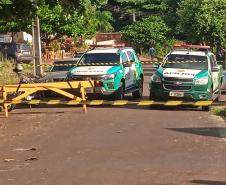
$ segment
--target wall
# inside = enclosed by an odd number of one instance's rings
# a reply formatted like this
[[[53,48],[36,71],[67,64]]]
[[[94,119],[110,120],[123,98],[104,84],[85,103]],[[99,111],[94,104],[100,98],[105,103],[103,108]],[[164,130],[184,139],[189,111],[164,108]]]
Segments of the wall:
[[[97,44],[119,44],[124,43],[126,47],[132,47],[136,50],[137,50],[137,46],[134,44],[127,42],[124,40],[122,40],[122,35],[123,34],[115,32],[117,33],[97,33],[94,38],[94,43]]]

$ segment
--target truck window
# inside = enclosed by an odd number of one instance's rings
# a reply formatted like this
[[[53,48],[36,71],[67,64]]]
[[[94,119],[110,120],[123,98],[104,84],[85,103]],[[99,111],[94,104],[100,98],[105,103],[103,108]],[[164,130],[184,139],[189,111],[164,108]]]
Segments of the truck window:
[[[125,63],[123,62],[128,62],[128,59],[126,53],[123,53],[122,62]]]
[[[187,69],[191,69],[204,70],[208,70],[208,66],[207,57],[205,56],[187,55],[182,55],[172,54],[167,56],[162,66],[164,68],[170,68]],[[174,62],[179,62],[177,63],[172,63]]]
[[[135,59],[133,53],[131,51],[127,51],[127,54],[129,58],[129,61],[132,61],[130,60],[135,61]]]
[[[79,62],[80,64],[97,63],[114,63],[118,62],[119,64],[120,60],[120,56],[118,54],[114,53],[88,53],[84,54]]]

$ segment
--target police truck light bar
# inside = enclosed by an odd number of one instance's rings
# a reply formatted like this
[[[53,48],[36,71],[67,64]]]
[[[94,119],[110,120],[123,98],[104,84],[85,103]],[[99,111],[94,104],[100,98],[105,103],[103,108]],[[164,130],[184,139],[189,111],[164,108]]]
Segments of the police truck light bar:
[[[112,45],[91,45],[89,46],[93,48],[98,47],[116,47],[114,48],[119,47],[123,47],[126,45],[124,44],[114,44]]]
[[[181,44],[175,43],[177,44],[173,44],[174,47],[178,47],[191,48],[199,48],[210,49],[210,46],[197,45],[193,45]]]

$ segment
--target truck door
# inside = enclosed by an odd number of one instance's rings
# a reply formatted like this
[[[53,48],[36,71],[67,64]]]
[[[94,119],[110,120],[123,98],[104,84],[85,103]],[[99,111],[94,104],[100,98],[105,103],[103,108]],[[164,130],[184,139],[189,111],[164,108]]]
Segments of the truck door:
[[[136,68],[135,59],[134,55],[133,55],[132,51],[127,51],[128,59],[129,57],[129,62],[133,63],[132,64],[130,68],[130,75],[132,76],[130,76],[133,81],[134,86],[136,84],[136,80],[138,73],[137,75],[138,72]]]
[[[212,75],[211,73],[213,84],[213,91],[216,91],[218,89],[219,85],[219,80],[220,66],[217,65],[215,58],[212,54],[210,57],[211,69],[214,67],[219,69],[219,71],[217,72],[212,72],[211,70]]]
[[[132,72],[131,68],[131,64],[128,64],[129,60],[127,55],[126,52],[123,52],[122,63],[124,67],[125,75],[124,73],[125,77],[125,89],[127,89],[131,86],[133,85],[133,78],[131,74]]]

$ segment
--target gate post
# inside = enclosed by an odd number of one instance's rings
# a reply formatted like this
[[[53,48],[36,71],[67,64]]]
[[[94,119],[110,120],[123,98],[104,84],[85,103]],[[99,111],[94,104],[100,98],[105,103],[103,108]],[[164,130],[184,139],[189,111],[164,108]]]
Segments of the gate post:
[[[5,113],[5,117],[8,117],[8,104],[7,103],[3,103],[3,105]],[[2,87],[3,99],[4,101],[7,100],[7,92],[5,90],[5,86]]]
[[[85,93],[86,95],[84,87],[82,82],[80,82],[80,88],[81,96],[83,101],[87,101],[86,100]],[[85,113],[86,115],[87,113],[87,109],[86,104],[83,104],[83,109]]]

